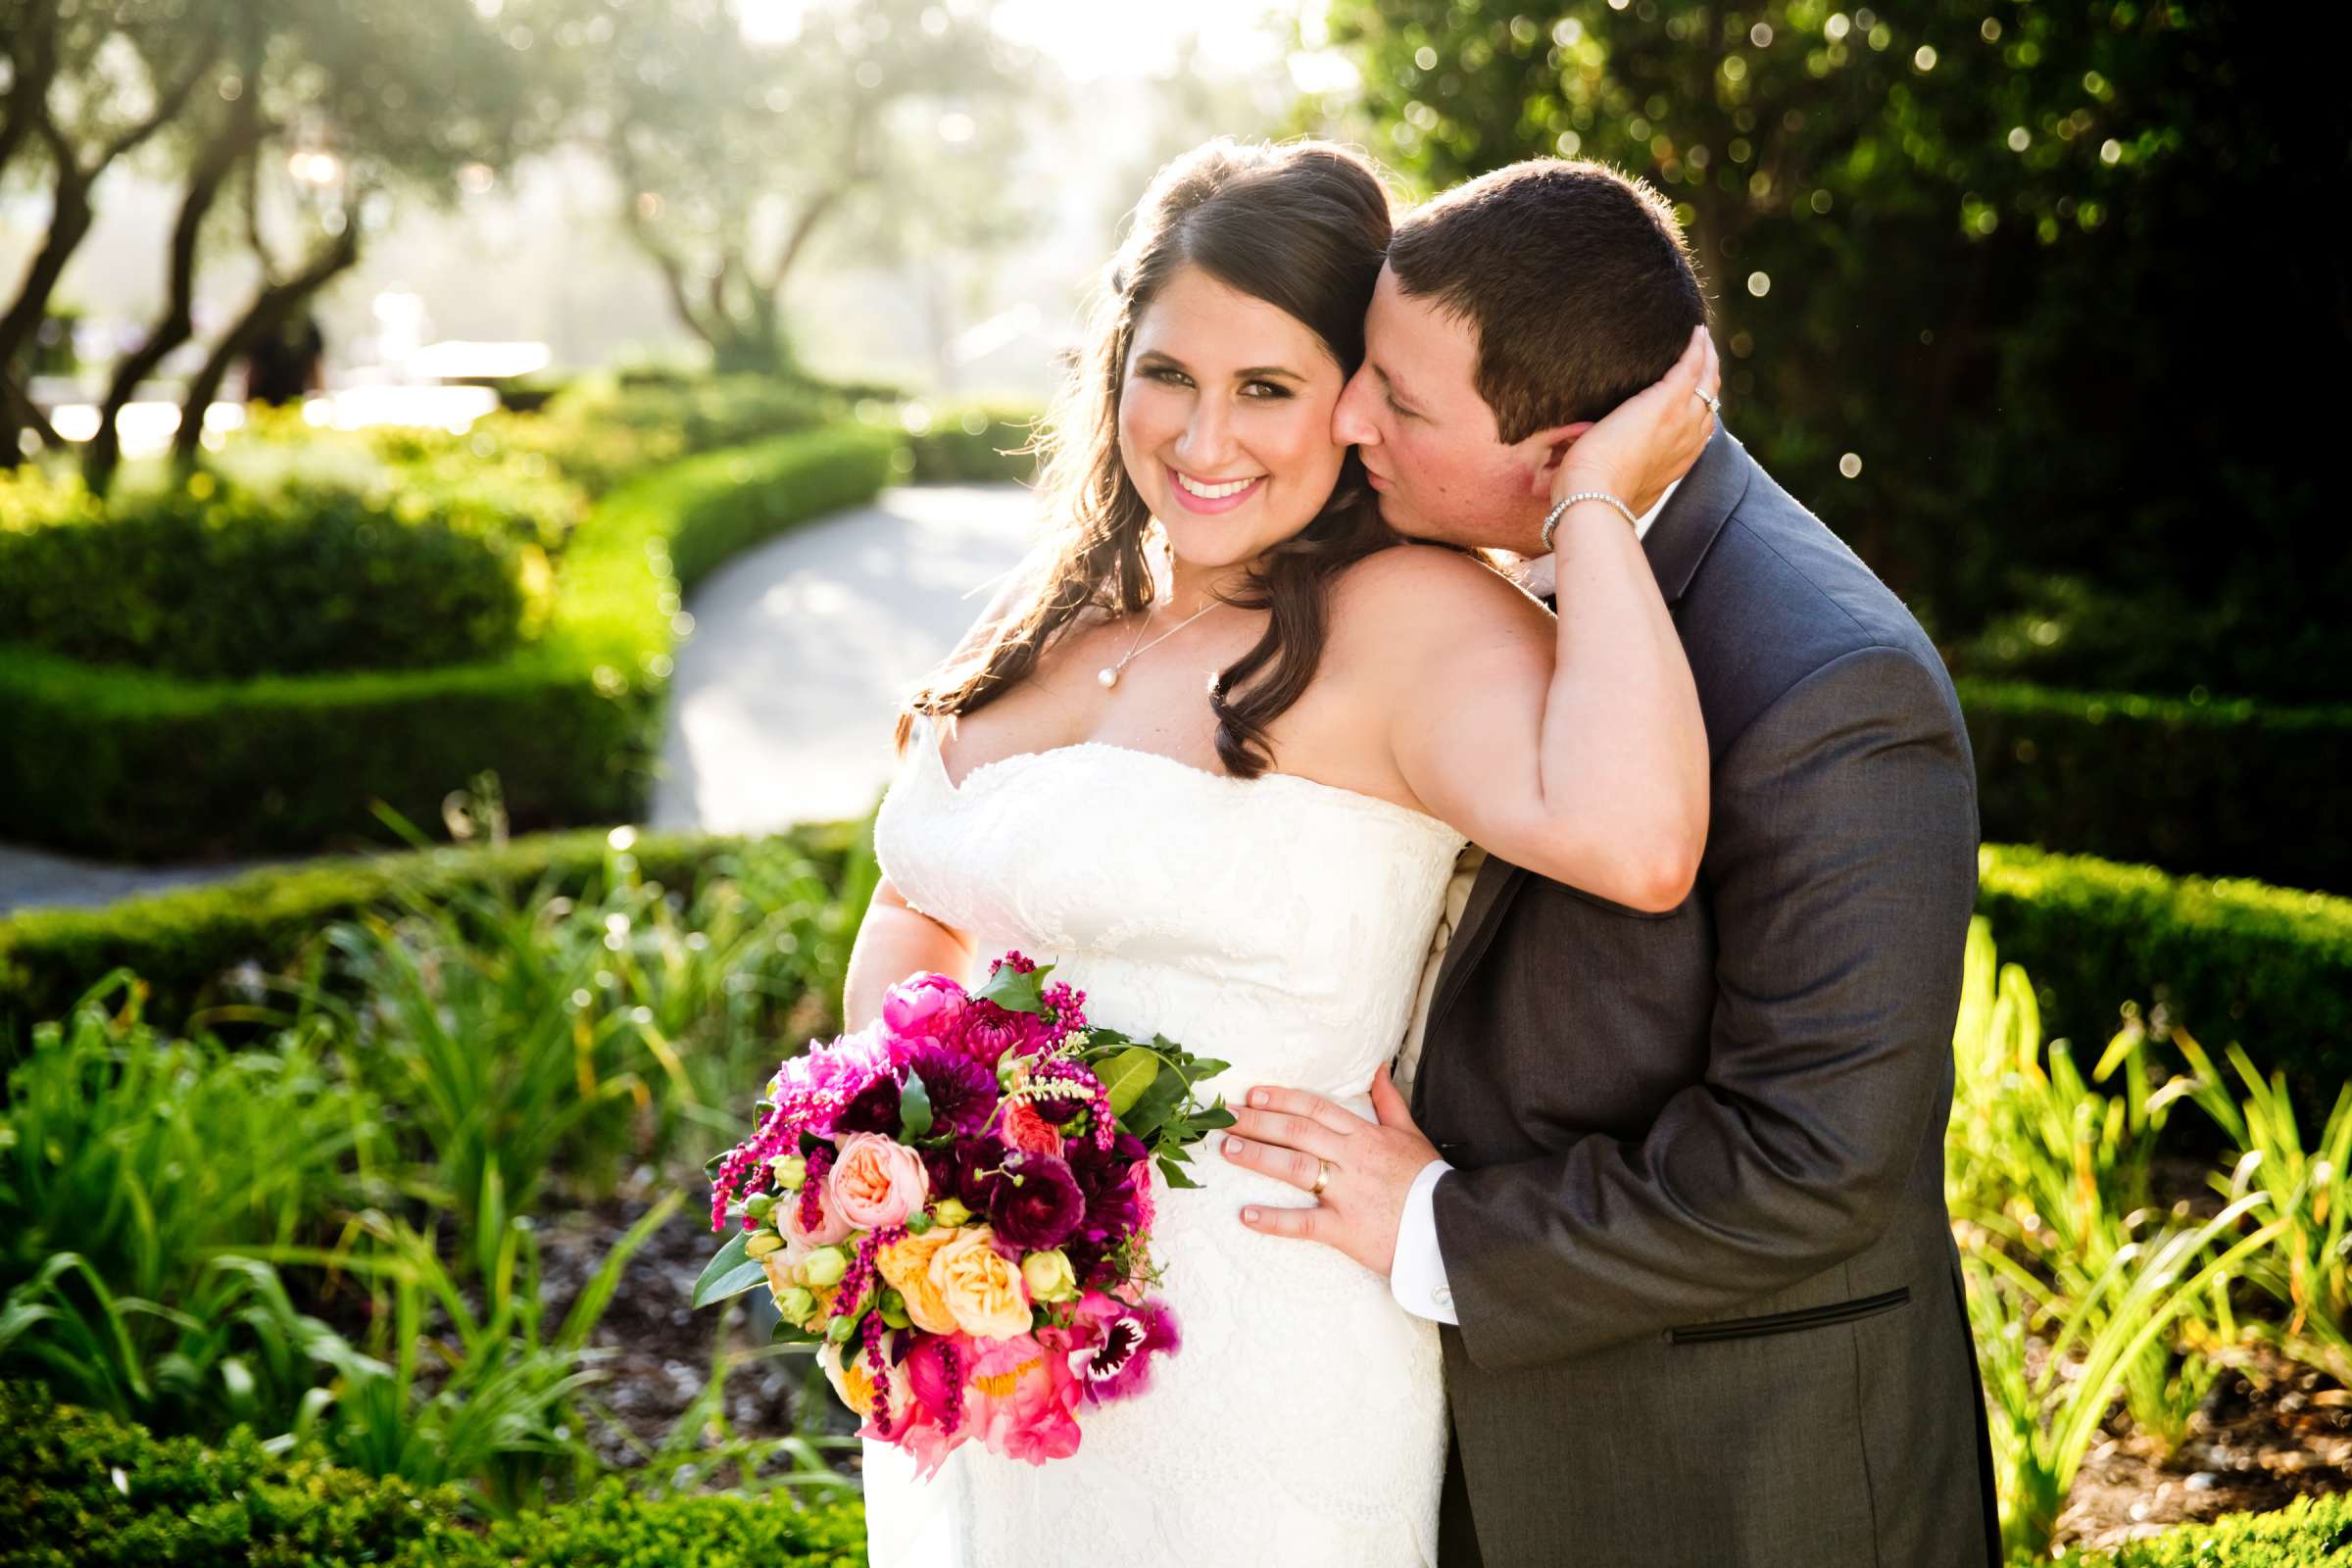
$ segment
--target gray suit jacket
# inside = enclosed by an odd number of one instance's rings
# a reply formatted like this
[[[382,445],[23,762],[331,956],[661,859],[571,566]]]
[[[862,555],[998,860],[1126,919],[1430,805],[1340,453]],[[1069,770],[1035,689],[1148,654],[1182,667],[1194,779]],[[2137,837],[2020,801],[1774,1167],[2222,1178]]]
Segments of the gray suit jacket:
[[[1486,1564],[1663,1568],[1930,1568],[1999,1563],[1984,1412],[1941,1184],[1955,1019],[1979,847],[1973,764],[1955,694],[1935,649],[1895,596],[1720,428],[1644,541],[1691,662],[1709,737],[1714,801],[1699,884],[1678,910],[1645,915],[1492,859],[1474,887],[1438,980],[1414,1098],[1419,1123],[1457,1168],[1435,1187],[1435,1218],[1460,1326],[1443,1332],[1455,1445],[1446,1568],[1466,1560],[1465,1502]]]

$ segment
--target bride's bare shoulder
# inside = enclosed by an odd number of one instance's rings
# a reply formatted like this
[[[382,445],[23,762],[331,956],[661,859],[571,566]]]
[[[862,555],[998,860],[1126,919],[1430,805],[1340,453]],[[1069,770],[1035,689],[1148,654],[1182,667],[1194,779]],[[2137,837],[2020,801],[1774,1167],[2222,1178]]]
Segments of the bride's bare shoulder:
[[[1443,546],[1413,543],[1385,548],[1347,566],[1335,582],[1334,618],[1345,616],[1359,629],[1372,631],[1386,639],[1401,634],[1409,641],[1415,629],[1440,630],[1463,617],[1537,630],[1549,627],[1550,613],[1515,580],[1481,557]]]

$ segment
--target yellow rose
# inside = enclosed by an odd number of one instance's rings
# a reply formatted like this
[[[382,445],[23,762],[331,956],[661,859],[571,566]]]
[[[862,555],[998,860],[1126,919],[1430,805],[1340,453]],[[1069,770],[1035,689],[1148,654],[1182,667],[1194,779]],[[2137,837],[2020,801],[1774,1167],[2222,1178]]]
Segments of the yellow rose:
[[[960,1229],[936,1227],[920,1235],[910,1234],[878,1253],[876,1264],[886,1283],[905,1298],[908,1318],[918,1328],[933,1334],[954,1334],[959,1327],[930,1276],[930,1268],[939,1251],[964,1234]]]
[[[983,1226],[964,1231],[931,1258],[928,1281],[939,1294],[956,1325],[964,1332],[981,1338],[1007,1339],[1027,1333],[1031,1325],[1030,1307],[1018,1268],[995,1249],[993,1229]]]

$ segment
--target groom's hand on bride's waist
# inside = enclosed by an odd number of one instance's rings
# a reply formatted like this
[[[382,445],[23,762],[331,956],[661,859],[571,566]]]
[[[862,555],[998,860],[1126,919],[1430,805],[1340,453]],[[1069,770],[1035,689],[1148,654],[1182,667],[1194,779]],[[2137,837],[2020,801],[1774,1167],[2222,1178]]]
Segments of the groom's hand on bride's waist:
[[[1371,1098],[1378,1120],[1368,1120],[1314,1093],[1275,1086],[1251,1087],[1234,1108],[1235,1124],[1217,1143],[1228,1161],[1288,1183],[1307,1196],[1323,1172],[1323,1188],[1310,1206],[1249,1205],[1242,1208],[1243,1223],[1253,1230],[1331,1246],[1386,1278],[1393,1268],[1400,1217],[1416,1176],[1441,1154],[1413,1122],[1403,1097],[1393,1087],[1385,1065],[1372,1081]]]

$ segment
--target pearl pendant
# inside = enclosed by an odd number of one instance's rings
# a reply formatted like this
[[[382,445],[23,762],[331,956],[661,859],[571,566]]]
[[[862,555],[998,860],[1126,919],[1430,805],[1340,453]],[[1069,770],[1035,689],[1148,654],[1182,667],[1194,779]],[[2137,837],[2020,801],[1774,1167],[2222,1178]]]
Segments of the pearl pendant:
[[[1103,667],[1098,671],[1098,682],[1106,690],[1115,687],[1119,678],[1119,672],[1114,667]]]

